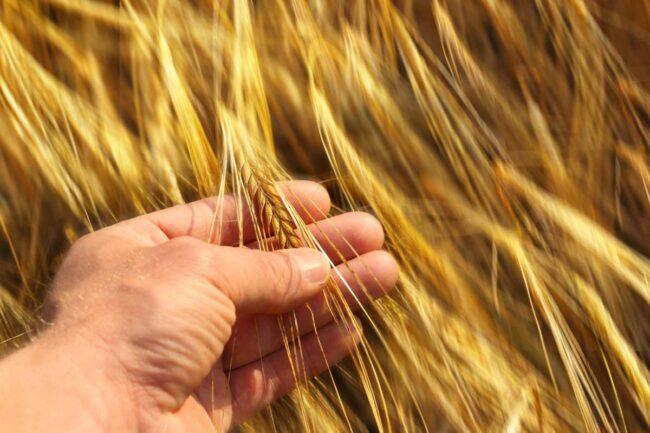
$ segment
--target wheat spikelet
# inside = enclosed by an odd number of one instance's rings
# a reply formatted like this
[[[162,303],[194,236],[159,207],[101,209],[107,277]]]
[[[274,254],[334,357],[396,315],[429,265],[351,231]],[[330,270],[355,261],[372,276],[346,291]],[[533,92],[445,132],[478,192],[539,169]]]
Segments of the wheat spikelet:
[[[239,163],[238,170],[248,193],[252,197],[258,211],[262,218],[270,227],[277,243],[279,248],[297,248],[303,245],[296,233],[294,229],[294,221],[288,212],[285,203],[278,191],[276,183],[263,176],[256,170],[252,164],[245,161],[241,157],[236,158]]]

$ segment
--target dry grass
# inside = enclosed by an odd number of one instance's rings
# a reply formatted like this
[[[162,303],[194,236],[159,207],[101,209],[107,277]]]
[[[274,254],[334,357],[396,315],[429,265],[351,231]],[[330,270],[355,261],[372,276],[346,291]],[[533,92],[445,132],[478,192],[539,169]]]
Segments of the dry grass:
[[[387,245],[403,266],[399,291],[364,311],[366,338],[350,361],[306,385],[243,427],[243,431],[382,432],[641,432],[650,429],[650,88],[650,2],[646,0],[420,0],[267,0],[263,1],[153,0],[3,0],[0,8],[0,350],[6,354],[27,341],[36,325],[43,293],[63,253],[80,234],[147,211],[209,195],[236,194],[241,205],[257,206],[259,222],[268,222],[282,247],[302,243],[290,228],[297,222],[306,244],[314,244],[273,183],[291,175],[321,179],[335,198],[335,211],[371,210],[387,228]],[[330,307],[339,317],[351,314],[337,290],[330,290]],[[288,323],[285,329],[287,342],[297,330]],[[221,216],[216,212],[215,239]],[[258,237],[268,236],[258,224]]]

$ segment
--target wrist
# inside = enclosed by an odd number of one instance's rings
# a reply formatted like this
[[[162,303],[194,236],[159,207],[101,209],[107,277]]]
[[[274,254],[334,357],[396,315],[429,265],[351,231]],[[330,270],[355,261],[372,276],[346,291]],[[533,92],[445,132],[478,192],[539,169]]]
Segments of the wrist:
[[[113,368],[103,348],[97,346],[93,341],[76,332],[63,335],[50,330],[29,345],[0,362],[0,419],[9,420],[10,431],[21,432],[89,432],[136,432],[135,424],[128,387]]]

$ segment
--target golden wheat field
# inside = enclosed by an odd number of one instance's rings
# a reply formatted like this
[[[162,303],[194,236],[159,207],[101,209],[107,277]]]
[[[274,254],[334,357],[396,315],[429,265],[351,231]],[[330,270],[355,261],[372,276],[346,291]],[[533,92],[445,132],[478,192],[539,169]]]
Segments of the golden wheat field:
[[[8,354],[28,342],[38,328],[42,299],[63,255],[78,236],[139,214],[206,196],[235,194],[239,204],[259,207],[259,226],[266,219],[283,247],[297,245],[294,224],[310,246],[318,247],[274,182],[291,178],[318,179],[334,198],[333,214],[360,209],[376,215],[386,229],[386,245],[402,267],[397,291],[363,310],[364,340],[349,360],[306,384],[240,428],[242,432],[513,432],[647,432],[650,422],[650,0],[0,0],[0,354]],[[352,314],[339,289],[328,291],[330,307],[339,318]]]

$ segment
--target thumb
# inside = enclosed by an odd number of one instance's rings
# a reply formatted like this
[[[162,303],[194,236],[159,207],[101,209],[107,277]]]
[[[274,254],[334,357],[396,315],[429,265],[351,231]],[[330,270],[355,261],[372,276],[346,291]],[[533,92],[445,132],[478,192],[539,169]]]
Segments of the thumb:
[[[329,261],[325,255],[315,249],[303,248],[266,252],[244,248],[218,247],[220,251],[219,258],[220,277],[215,283],[232,301],[238,310],[252,312],[279,313],[287,311],[305,302],[319,292],[330,275]]]

